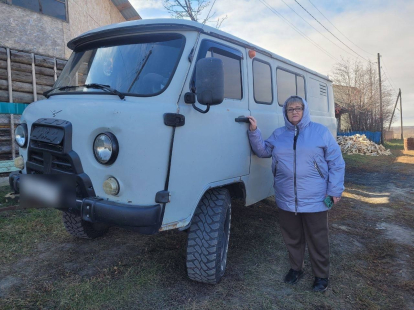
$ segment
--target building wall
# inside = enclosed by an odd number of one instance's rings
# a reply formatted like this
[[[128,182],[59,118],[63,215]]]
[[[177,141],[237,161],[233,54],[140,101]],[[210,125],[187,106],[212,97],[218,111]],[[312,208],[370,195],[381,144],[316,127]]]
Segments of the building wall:
[[[110,0],[68,0],[68,21],[66,22],[56,18],[34,12],[17,6],[0,3],[0,47],[8,47],[12,49],[24,51],[33,52],[37,54],[66,59],[70,56],[71,52],[66,46],[68,41],[86,31],[102,26],[125,21],[125,19],[119,11]]]

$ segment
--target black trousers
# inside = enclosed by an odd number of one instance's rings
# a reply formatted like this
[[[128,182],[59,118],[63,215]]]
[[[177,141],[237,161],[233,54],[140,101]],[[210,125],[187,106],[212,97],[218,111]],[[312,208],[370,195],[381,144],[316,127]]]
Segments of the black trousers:
[[[325,278],[329,278],[329,247],[328,224],[328,212],[304,213],[297,213],[285,211],[279,208],[279,217],[280,225],[285,244],[288,250],[291,268],[298,271],[304,269],[304,260],[305,248],[307,244],[313,272],[316,277]]]

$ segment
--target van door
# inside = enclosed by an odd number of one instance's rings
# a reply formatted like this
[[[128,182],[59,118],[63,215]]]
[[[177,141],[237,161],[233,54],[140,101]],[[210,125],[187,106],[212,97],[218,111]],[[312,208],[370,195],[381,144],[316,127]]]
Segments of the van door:
[[[247,135],[248,124],[235,122],[236,117],[250,115],[248,108],[248,96],[246,59],[245,48],[216,39],[212,39],[201,34],[199,47],[196,51],[179,103],[179,113],[185,116],[185,125],[176,129],[172,158],[169,188],[171,196],[171,202],[167,204],[163,224],[174,222],[178,220],[182,221],[178,226],[188,223],[200,199],[206,190],[214,183],[227,183],[239,180],[241,176],[249,174],[250,158],[250,148]],[[195,65],[197,60],[206,57],[220,58],[223,62],[224,70],[224,92],[225,98],[221,105],[211,106],[209,113],[203,114],[195,110],[191,104],[186,104],[183,99],[186,92],[190,92],[195,83]],[[199,108],[205,110],[206,107],[195,103]]]
[[[249,107],[252,116],[256,119],[264,140],[270,136],[276,128],[282,126],[283,120],[282,107],[278,106],[275,85],[274,66],[271,65],[272,59],[258,53],[256,57],[248,60],[248,73],[251,78],[249,81],[250,94],[249,99]],[[273,187],[273,177],[271,168],[272,158],[264,159],[252,154],[250,174],[246,182],[246,204],[249,205],[266,198],[274,194]]]

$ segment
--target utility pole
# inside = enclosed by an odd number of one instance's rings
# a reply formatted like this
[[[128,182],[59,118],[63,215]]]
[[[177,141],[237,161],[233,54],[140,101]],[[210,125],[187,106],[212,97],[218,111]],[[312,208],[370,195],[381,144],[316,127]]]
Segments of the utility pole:
[[[389,132],[392,122],[395,111],[396,108],[401,94],[401,90],[399,88],[399,93],[398,93],[395,105],[393,111],[389,125],[388,130]]]
[[[400,109],[401,125],[401,137],[402,141],[404,139],[403,134],[403,122],[402,107],[402,98],[401,89],[399,89],[400,97]]]
[[[382,101],[382,93],[381,78],[381,74],[380,57],[380,53],[378,53],[378,62],[379,80],[379,89],[380,107],[380,117],[381,135],[381,142],[382,146],[384,144],[383,135],[383,118]]]

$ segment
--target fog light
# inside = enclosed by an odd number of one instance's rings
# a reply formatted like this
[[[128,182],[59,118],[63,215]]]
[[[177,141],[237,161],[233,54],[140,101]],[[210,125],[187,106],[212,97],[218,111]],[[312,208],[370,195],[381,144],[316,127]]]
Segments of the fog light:
[[[15,167],[19,169],[19,170],[23,170],[24,168],[24,160],[23,156],[19,155],[21,156],[19,156],[14,159],[14,163]]]
[[[118,181],[114,178],[113,177],[109,177],[103,184],[103,188],[106,194],[115,196],[116,195],[119,193],[119,185]]]

